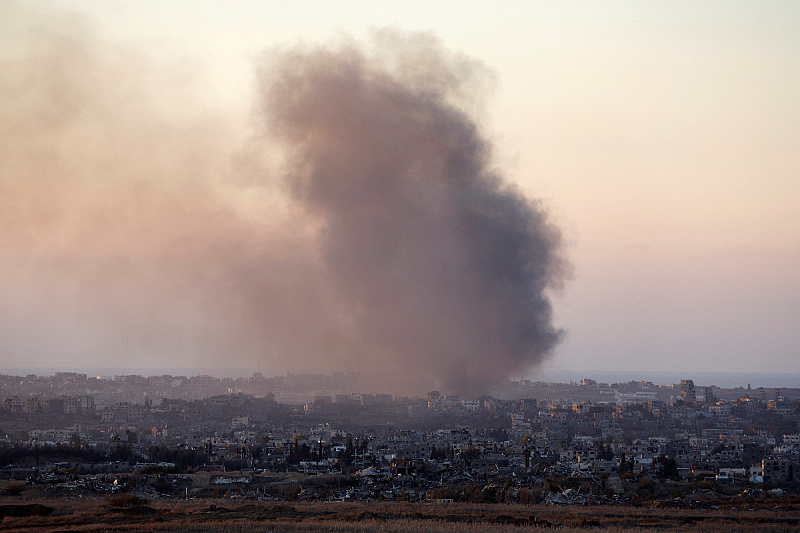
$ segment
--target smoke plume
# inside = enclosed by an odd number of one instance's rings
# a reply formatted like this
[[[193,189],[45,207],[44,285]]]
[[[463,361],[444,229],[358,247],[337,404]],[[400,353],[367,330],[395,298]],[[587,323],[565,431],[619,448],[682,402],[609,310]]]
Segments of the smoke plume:
[[[407,367],[440,379],[448,390],[477,392],[540,360],[551,351],[561,335],[552,324],[546,289],[559,281],[563,268],[558,254],[560,237],[541,207],[520,194],[491,167],[491,147],[472,118],[458,104],[467,98],[482,70],[469,61],[449,55],[426,37],[379,35],[372,55],[346,43],[337,49],[291,50],[273,56],[263,74],[266,122],[288,150],[287,179],[295,200],[322,223],[319,239],[322,263],[333,288],[347,310],[360,356],[400,370]]]
[[[176,68],[163,69],[135,53],[101,42],[88,22],[75,15],[41,17],[11,4],[7,19],[18,31],[1,33],[0,140],[0,330],[4,336],[0,356],[9,366],[262,366],[275,372],[353,370],[376,376],[375,389],[419,391],[429,378],[451,393],[476,394],[535,365],[552,352],[562,333],[553,325],[548,290],[559,285],[564,273],[560,234],[540,204],[525,197],[492,166],[491,146],[476,119],[489,76],[481,64],[448,52],[431,36],[378,32],[369,47],[347,42],[319,48],[300,47],[269,50],[259,65],[259,135],[245,143],[242,130],[202,98],[202,83]],[[277,152],[281,165],[270,163]]]

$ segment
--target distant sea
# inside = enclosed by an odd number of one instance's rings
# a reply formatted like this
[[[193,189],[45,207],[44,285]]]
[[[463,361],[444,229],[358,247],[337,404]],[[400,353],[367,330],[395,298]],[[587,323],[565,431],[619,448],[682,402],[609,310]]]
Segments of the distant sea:
[[[533,373],[525,378],[534,381],[562,382],[579,381],[584,378],[593,379],[599,383],[621,383],[631,381],[648,381],[658,385],[678,384],[683,379],[692,379],[696,386],[709,386],[713,385],[724,388],[750,387],[779,388],[800,388],[800,373],[749,373],[727,372],[681,372],[663,371],[657,372],[649,371],[583,371],[561,370],[545,370]]]
[[[585,370],[549,370],[533,371],[523,378],[533,381],[540,381],[566,383],[579,381],[584,378],[593,379],[599,383],[622,383],[630,381],[648,381],[658,385],[678,384],[683,379],[692,379],[696,386],[708,386],[713,385],[724,388],[748,387],[755,388],[800,388],[800,373],[747,373],[725,372],[692,372]],[[30,374],[43,375],[52,375],[56,372],[78,372],[92,376],[109,377],[134,374],[146,376],[161,375],[185,376],[210,375],[223,378],[250,377],[256,372],[257,368],[152,368],[42,367],[0,367],[0,374],[23,376]],[[261,373],[266,377],[284,374],[270,372],[262,368]]]

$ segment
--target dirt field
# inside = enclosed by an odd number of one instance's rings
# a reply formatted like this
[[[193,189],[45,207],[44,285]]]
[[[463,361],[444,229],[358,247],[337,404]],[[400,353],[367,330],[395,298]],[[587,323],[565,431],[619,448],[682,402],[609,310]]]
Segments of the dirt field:
[[[623,506],[603,507],[437,504],[379,503],[369,504],[333,503],[311,503],[235,502],[219,500],[202,500],[153,502],[144,500],[121,501],[94,499],[20,501],[15,499],[0,499],[0,530],[21,531],[99,531],[216,532],[326,532],[335,533],[364,532],[409,533],[414,532],[471,533],[475,532],[500,533],[553,529],[563,532],[595,530],[621,533],[637,531],[692,532],[765,532],[800,531],[800,511],[792,508],[764,510],[671,510]]]

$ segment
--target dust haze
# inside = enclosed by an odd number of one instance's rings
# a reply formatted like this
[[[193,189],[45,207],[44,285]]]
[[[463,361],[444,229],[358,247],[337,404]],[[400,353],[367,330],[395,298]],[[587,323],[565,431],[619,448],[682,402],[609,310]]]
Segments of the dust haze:
[[[254,67],[258,84],[251,125],[237,124],[203,94],[203,78],[190,67],[165,66],[132,50],[102,41],[89,20],[73,13],[39,13],[11,3],[0,31],[0,268],[2,359],[8,366],[154,366],[261,367],[269,372],[353,370],[375,376],[376,389],[417,392],[432,383],[451,393],[478,394],[548,358],[563,334],[553,323],[548,291],[561,285],[566,269],[559,232],[540,203],[524,196],[493,166],[492,148],[479,119],[492,75],[479,62],[449,51],[432,36],[377,31],[368,44],[344,39],[326,46],[290,46],[266,50]]]

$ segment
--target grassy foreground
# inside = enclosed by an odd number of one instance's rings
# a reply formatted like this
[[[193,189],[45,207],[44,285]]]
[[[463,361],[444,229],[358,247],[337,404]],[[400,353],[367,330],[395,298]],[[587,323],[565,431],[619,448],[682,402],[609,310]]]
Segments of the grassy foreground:
[[[409,533],[413,532],[470,533],[511,533],[557,529],[562,532],[595,530],[619,533],[639,531],[688,532],[767,532],[800,531],[800,512],[794,508],[765,510],[683,510],[614,506],[568,507],[505,505],[376,503],[368,504],[346,503],[306,503],[236,502],[217,500],[164,501],[93,499],[21,501],[17,498],[5,500],[0,497],[0,530],[21,531],[138,531],[202,533],[206,532],[339,533],[362,532]]]

